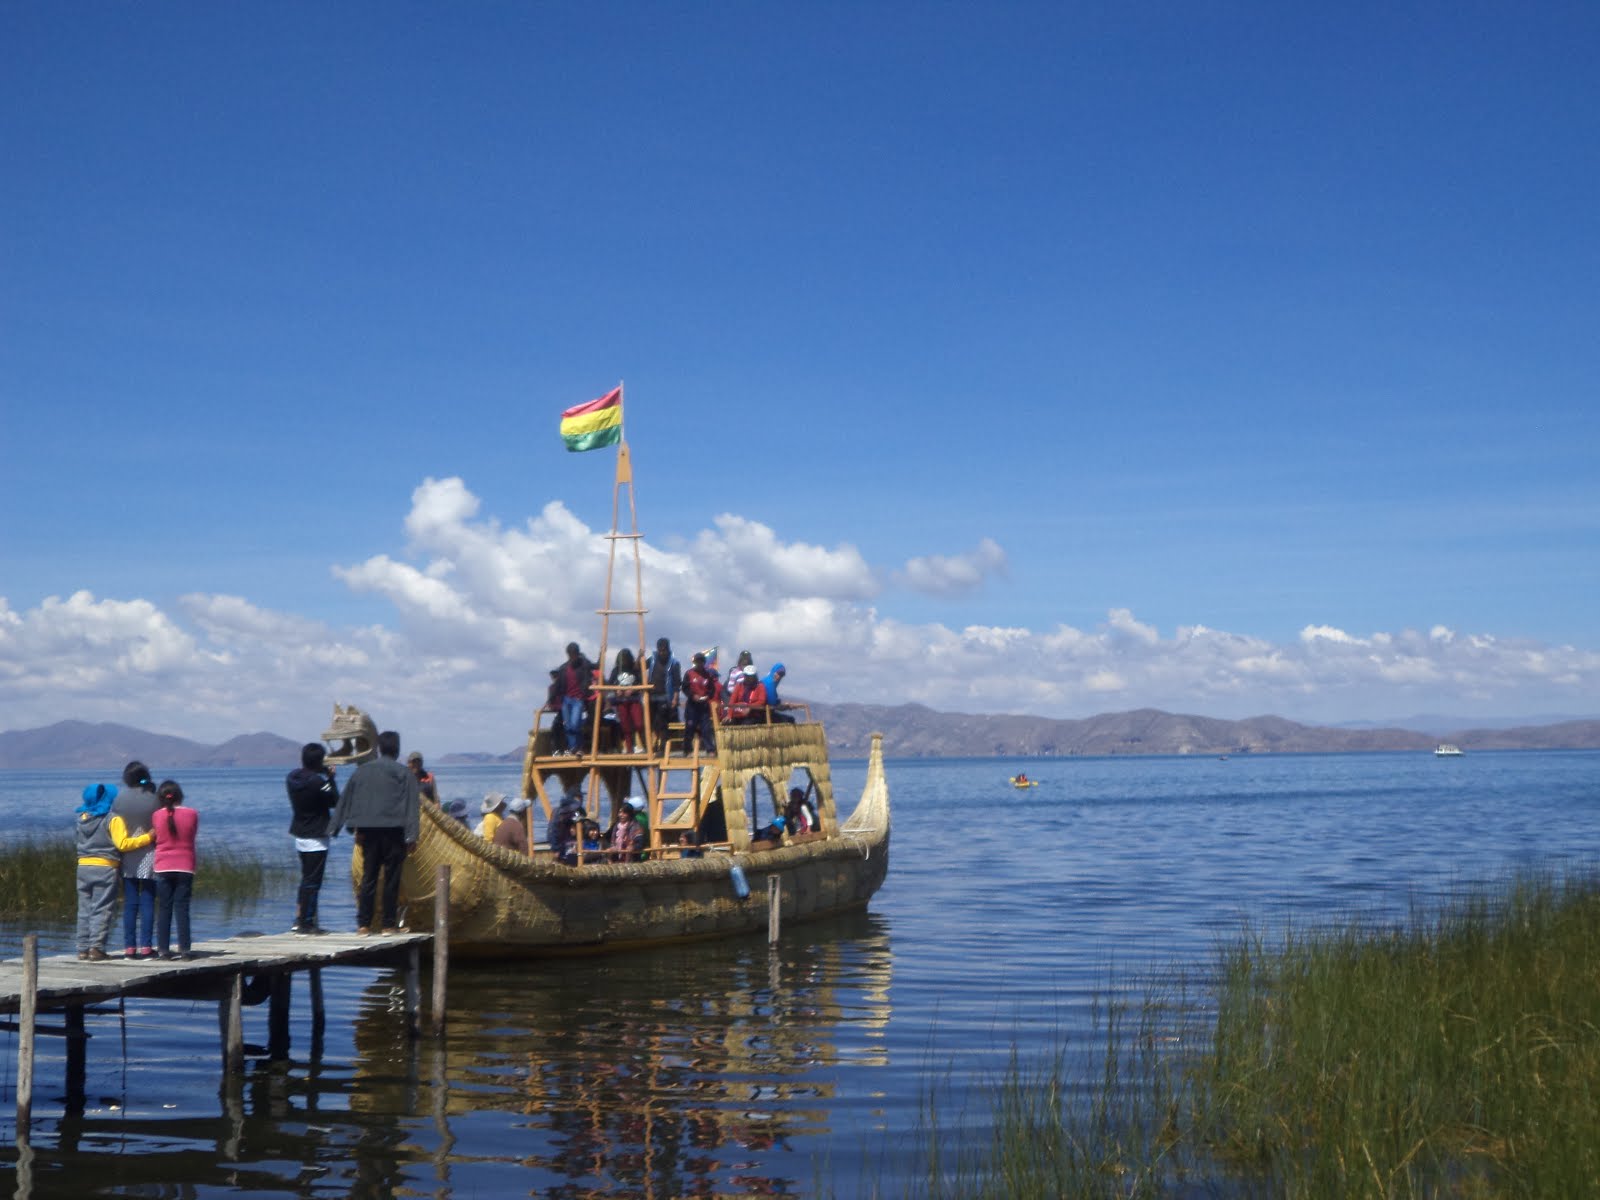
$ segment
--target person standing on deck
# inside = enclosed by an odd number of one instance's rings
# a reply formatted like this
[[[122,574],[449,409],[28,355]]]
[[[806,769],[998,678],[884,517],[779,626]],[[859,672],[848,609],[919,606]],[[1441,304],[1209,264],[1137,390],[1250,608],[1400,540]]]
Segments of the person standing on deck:
[[[717,681],[715,675],[707,668],[705,652],[696,652],[692,657],[691,668],[684,674],[682,689],[685,700],[683,709],[684,729],[682,752],[684,756],[691,756],[697,739],[702,754],[715,754],[715,745],[711,707],[717,696]]]
[[[659,747],[664,748],[668,742],[670,726],[677,718],[677,698],[682,686],[682,671],[679,662],[672,656],[669,639],[662,637],[657,640],[655,653],[646,661],[646,672],[650,686],[649,697],[651,708],[652,731]]]
[[[151,816],[158,805],[154,781],[147,766],[136,759],[124,767],[122,788],[112,810],[110,833],[121,854],[125,959],[155,957],[153,934],[156,906],[156,882],[153,869],[153,847],[147,844],[135,850],[130,840],[151,830]]]
[[[408,853],[414,849],[420,832],[420,796],[417,778],[399,762],[400,736],[396,731],[382,731],[377,738],[379,758],[361,764],[346,785],[334,813],[332,834],[349,825],[363,853],[363,870],[358,892],[356,933],[370,935],[378,897],[379,876],[382,875],[381,928],[386,935],[402,932],[397,918],[401,868]]]
[[[286,788],[292,811],[289,833],[293,836],[301,867],[301,878],[297,896],[296,916],[290,932],[301,935],[318,935],[324,932],[318,924],[318,902],[329,848],[331,815],[339,799],[333,768],[325,765],[326,749],[321,743],[307,743],[301,749],[301,766],[286,775]]]
[[[412,751],[407,758],[407,764],[408,768],[418,780],[420,795],[438,803],[435,777],[425,769],[423,755],[417,751]]]
[[[566,647],[567,661],[559,668],[557,681],[561,697],[560,714],[566,737],[565,754],[579,755],[586,707],[591,698],[594,667],[582,653],[578,643],[574,642]],[[556,750],[558,755],[564,751]]]

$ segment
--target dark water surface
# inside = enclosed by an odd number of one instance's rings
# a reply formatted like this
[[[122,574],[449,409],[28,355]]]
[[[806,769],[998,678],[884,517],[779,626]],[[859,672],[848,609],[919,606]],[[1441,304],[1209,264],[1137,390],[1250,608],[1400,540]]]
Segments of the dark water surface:
[[[673,1196],[918,1194],[926,1171],[918,1136],[934,1085],[955,1098],[940,1102],[940,1124],[980,1144],[989,1118],[982,1088],[1003,1073],[1010,1050],[1093,1043],[1096,1001],[1141,990],[1149,974],[1178,966],[1202,982],[1215,947],[1242,929],[1314,924],[1349,914],[1395,918],[1475,881],[1499,881],[1517,868],[1585,868],[1600,863],[1600,753],[1501,753],[1442,760],[1421,754],[889,763],[894,829],[889,880],[866,915],[788,929],[775,951],[761,937],[590,960],[452,967],[448,1039],[409,1045],[397,1016],[399,979],[389,971],[324,971],[329,1023],[321,1060],[311,1061],[304,978],[295,981],[292,1063],[275,1065],[252,1055],[241,1087],[221,1087],[215,1004],[141,1000],[91,1018],[85,1110],[65,1111],[60,1040],[42,1039],[30,1150],[21,1164],[14,1143],[16,1035],[0,1034],[0,1161],[38,1196]],[[206,904],[204,851],[212,843],[291,861],[281,771],[220,770],[177,773],[202,817],[195,937],[288,926],[294,887],[242,917]],[[7,837],[69,830],[82,772],[0,772],[0,827]],[[515,767],[441,769],[443,796],[516,788]],[[323,924],[351,925],[347,839],[337,841]],[[841,811],[850,811],[864,781],[864,763],[837,763],[833,772]],[[246,1012],[246,1042],[265,1044],[265,1006]],[[0,927],[0,954],[16,956],[22,929]],[[70,930],[40,930],[49,950],[70,948]],[[1023,792],[1005,782],[1020,767],[1043,784]]]

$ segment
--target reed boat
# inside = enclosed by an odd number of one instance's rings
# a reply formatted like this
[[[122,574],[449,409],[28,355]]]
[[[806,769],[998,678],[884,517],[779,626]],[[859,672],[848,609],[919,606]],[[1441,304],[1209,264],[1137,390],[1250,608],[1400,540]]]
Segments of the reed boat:
[[[888,866],[890,810],[880,734],[873,734],[864,789],[852,812],[842,819],[836,809],[825,731],[803,703],[755,712],[751,723],[725,724],[712,704],[714,748],[685,747],[683,724],[672,720],[656,729],[647,679],[628,684],[595,683],[576,754],[555,738],[554,711],[535,712],[524,755],[521,792],[534,804],[509,820],[524,820],[529,853],[491,843],[424,797],[418,843],[403,867],[402,896],[409,928],[432,930],[440,866],[449,866],[449,937],[452,955],[482,958],[605,953],[671,942],[748,934],[768,928],[774,904],[781,925],[862,910],[883,882]],[[649,647],[628,444],[619,441],[599,663],[606,663],[613,617],[634,617],[637,648]],[[630,799],[642,802],[647,834],[640,861],[628,861],[579,841],[563,862],[550,844],[551,818],[572,813],[576,796],[579,819],[603,830]],[[361,762],[375,754],[376,729],[364,712],[338,706],[325,736],[331,764]],[[640,698],[644,725],[641,753],[625,753],[607,706],[631,696]],[[633,548],[633,604],[614,608],[612,587],[619,542]],[[809,829],[803,832],[779,822],[797,789]],[[619,532],[620,496],[626,490],[631,528]],[[356,849],[351,868],[359,881],[362,855]]]

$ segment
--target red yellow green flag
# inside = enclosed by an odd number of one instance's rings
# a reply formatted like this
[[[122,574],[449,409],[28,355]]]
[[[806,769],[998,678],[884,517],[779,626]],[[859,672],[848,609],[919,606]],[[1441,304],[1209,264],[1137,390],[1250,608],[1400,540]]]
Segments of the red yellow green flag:
[[[568,450],[574,452],[591,450],[616,444],[621,439],[622,419],[622,390],[620,386],[600,398],[566,409],[562,414],[561,433]]]

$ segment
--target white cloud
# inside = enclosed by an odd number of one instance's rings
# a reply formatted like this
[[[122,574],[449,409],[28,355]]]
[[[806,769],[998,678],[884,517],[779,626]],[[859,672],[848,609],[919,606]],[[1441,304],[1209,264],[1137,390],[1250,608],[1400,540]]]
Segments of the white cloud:
[[[402,548],[331,569],[354,590],[384,598],[394,607],[391,622],[341,629],[304,615],[267,610],[240,596],[189,594],[171,614],[139,598],[97,598],[86,590],[18,612],[0,597],[0,728],[27,728],[68,717],[114,720],[212,740],[260,728],[299,738],[320,734],[333,701],[360,703],[425,750],[509,750],[522,737],[568,639],[595,653],[608,541],[555,501],[518,526],[495,521],[461,479],[427,479],[414,491]],[[781,658],[789,668],[786,695],[825,701],[918,702],[953,711],[1028,711],[1059,717],[1146,706],[1231,717],[1273,712],[1305,719],[1336,719],[1409,711],[1600,711],[1600,653],[1442,627],[1350,633],[1333,625],[1311,623],[1286,642],[1189,623],[1167,634],[1119,606],[1094,627],[908,623],[880,607],[879,571],[855,548],[786,540],[767,525],[725,513],[709,528],[669,546],[641,542],[649,637],[669,635],[682,658],[697,647],[750,648],[762,665]],[[913,559],[897,577],[929,594],[953,593],[1005,565],[1001,548],[987,541],[969,553]],[[623,543],[613,605],[633,607],[631,557]],[[637,640],[635,618],[621,615],[611,623],[612,648]]]
[[[975,549],[965,554],[949,556],[933,555],[913,558],[907,561],[897,580],[913,590],[937,596],[966,593],[978,589],[989,575],[1004,573],[1008,560],[1003,549],[991,539],[983,538]]]

